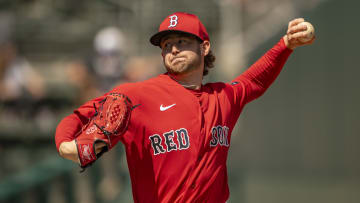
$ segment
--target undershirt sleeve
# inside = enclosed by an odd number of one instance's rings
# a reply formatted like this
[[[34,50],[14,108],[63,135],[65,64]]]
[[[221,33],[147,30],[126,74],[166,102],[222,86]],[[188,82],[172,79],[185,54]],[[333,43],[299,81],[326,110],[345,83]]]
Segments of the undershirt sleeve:
[[[268,51],[249,68],[243,73],[232,81],[231,84],[234,90],[234,102],[237,108],[241,109],[247,103],[261,96],[267,90],[277,77],[282,69],[285,63],[292,52],[292,50],[286,47],[286,46],[282,37],[281,40],[273,47]]]

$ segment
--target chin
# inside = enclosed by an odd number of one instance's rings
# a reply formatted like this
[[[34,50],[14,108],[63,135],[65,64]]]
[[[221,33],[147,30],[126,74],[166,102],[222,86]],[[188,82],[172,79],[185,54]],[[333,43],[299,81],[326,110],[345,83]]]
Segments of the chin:
[[[172,74],[176,75],[183,74],[189,72],[189,68],[184,64],[179,65],[181,64],[171,67],[166,67],[167,71]]]

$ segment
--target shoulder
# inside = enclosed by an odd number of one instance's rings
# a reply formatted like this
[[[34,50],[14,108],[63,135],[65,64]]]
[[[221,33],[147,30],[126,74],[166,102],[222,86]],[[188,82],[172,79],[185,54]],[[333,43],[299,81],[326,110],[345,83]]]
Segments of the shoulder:
[[[222,82],[216,82],[212,83],[208,83],[203,86],[205,91],[219,92],[217,93],[221,92],[228,91],[232,89],[232,86],[229,84]]]
[[[109,92],[111,93],[115,92],[116,93],[121,93],[126,94],[131,92],[136,91],[140,88],[141,88],[141,83],[143,82],[137,82],[133,83],[124,83],[117,86]]]
[[[134,99],[142,97],[142,95],[147,94],[151,88],[155,88],[161,86],[161,81],[160,76],[156,76],[158,77],[151,78],[140,82],[124,83],[117,86],[108,93],[117,93],[124,94],[131,98],[135,98]]]
[[[142,90],[142,89],[150,84],[154,84],[158,77],[153,77],[155,78],[150,78],[150,79],[138,82],[134,82],[124,83],[117,86],[112,90],[110,92],[122,93],[137,92]]]
[[[204,85],[204,91],[205,91],[209,94],[213,94],[218,96],[216,97],[225,97],[231,100],[233,99],[236,94],[238,94],[240,88],[241,90],[242,86],[242,83],[240,82],[235,82],[233,81],[229,83],[220,82],[210,83],[206,83],[208,84]]]

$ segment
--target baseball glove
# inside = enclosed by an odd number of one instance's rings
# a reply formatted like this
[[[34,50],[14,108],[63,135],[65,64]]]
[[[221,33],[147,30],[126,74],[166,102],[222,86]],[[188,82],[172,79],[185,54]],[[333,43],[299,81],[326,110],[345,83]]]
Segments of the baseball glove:
[[[122,135],[126,130],[130,119],[131,113],[133,106],[129,98],[122,94],[112,93],[108,95],[103,100],[99,102],[99,107],[97,108],[94,102],[95,114],[90,120],[88,124],[84,126],[82,130],[75,140],[78,152],[79,159],[81,168],[84,170],[98,159],[105,152],[111,149],[118,141],[117,137]],[[102,147],[100,152],[97,153],[94,146],[99,143],[105,147]]]

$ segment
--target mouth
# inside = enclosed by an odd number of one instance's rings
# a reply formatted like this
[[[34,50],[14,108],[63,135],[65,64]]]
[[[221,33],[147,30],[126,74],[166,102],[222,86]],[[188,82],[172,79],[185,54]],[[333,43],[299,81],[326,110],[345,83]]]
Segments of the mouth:
[[[176,57],[172,59],[171,62],[172,63],[177,63],[185,60],[185,58],[183,57]]]

